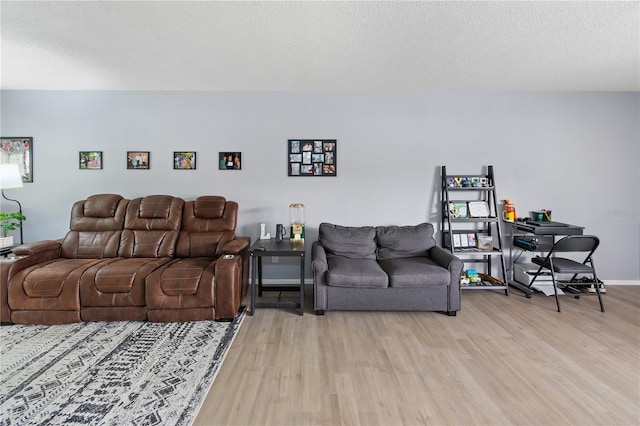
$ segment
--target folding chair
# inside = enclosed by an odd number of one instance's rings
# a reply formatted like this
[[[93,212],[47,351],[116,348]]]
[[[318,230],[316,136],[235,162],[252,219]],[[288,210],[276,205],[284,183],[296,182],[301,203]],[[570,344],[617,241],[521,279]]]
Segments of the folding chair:
[[[531,287],[540,274],[550,272],[552,279],[557,307],[558,312],[561,312],[560,304],[558,296],[558,282],[556,278],[556,274],[573,274],[569,282],[574,281],[578,274],[593,274],[593,277],[598,298],[601,312],[605,311],[601,295],[600,287],[592,257],[593,254],[599,244],[599,238],[595,236],[583,235],[571,235],[563,238],[557,241],[546,256],[539,256],[532,258],[532,262],[540,266],[528,287]],[[569,252],[588,252],[588,254],[582,263],[565,257],[559,257],[555,255],[558,253],[566,253]],[[579,298],[579,294],[575,298]]]

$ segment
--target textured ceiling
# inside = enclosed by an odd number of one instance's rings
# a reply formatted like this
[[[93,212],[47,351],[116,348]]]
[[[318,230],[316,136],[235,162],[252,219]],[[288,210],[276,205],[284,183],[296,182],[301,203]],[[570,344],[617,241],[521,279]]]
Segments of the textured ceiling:
[[[546,90],[640,91],[640,1],[576,1],[505,1],[323,2],[103,1],[1,1],[1,89],[124,90]]]

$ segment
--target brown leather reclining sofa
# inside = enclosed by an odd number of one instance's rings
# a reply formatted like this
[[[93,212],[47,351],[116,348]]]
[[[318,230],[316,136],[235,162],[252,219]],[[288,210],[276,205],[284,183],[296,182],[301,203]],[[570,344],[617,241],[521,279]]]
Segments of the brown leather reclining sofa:
[[[115,194],[97,194],[74,204],[71,213],[70,230],[63,239],[28,243],[14,249],[15,258],[0,260],[0,320],[4,323],[43,324],[59,324],[87,321],[146,320],[159,322],[210,320],[229,320],[236,316],[248,285],[248,252],[249,238],[235,236],[238,204],[219,196],[202,196],[193,201],[166,195],[152,195],[129,200]]]

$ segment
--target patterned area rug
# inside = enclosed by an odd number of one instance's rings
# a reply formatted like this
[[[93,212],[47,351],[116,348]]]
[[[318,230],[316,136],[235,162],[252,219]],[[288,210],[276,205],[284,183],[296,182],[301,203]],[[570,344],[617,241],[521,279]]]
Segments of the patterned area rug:
[[[244,309],[233,322],[206,321],[175,323],[121,322],[92,322],[53,326],[4,326],[0,328],[0,425],[188,425],[192,423],[205,397],[244,318]]]

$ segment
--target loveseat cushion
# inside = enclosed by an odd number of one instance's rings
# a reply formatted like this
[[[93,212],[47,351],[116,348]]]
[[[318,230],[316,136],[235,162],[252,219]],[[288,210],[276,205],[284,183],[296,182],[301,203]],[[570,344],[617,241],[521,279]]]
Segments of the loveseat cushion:
[[[328,265],[327,280],[327,284],[331,286],[342,287],[381,288],[388,287],[389,280],[387,275],[375,259],[351,259],[343,257],[333,256],[327,259]]]
[[[414,226],[379,226],[375,228],[378,247],[377,259],[381,260],[403,258],[419,256],[426,256],[429,249],[436,245],[435,240],[433,236],[434,232],[433,225],[429,223],[424,223]]]
[[[389,286],[398,288],[403,287],[446,286],[450,284],[451,276],[448,270],[438,265],[431,259],[424,257],[412,257],[410,258],[399,258],[379,261],[380,266],[389,275]]]
[[[348,227],[326,223],[321,223],[319,227],[319,242],[325,249],[328,255],[332,255],[345,257],[353,259],[370,259],[375,260],[376,256],[375,228],[370,226],[358,227]]]

